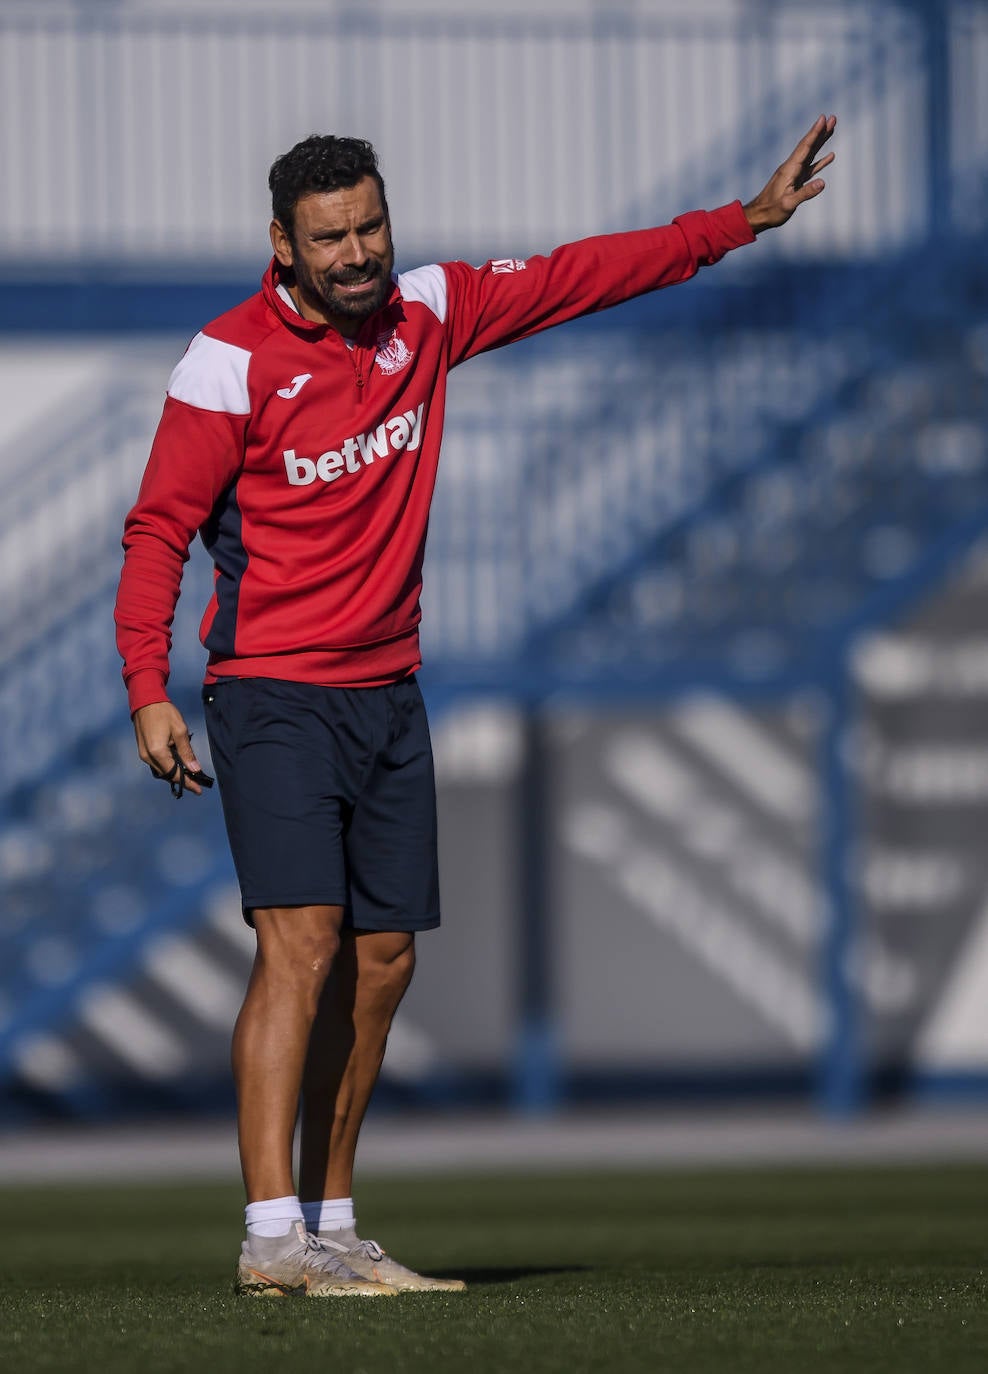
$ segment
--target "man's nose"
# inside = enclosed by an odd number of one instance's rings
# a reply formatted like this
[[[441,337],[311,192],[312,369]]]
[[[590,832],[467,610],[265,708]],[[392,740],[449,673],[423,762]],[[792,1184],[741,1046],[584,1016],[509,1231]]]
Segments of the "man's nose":
[[[345,265],[352,266],[358,266],[364,263],[367,257],[366,250],[360,235],[355,232],[346,236],[342,241],[340,256]]]

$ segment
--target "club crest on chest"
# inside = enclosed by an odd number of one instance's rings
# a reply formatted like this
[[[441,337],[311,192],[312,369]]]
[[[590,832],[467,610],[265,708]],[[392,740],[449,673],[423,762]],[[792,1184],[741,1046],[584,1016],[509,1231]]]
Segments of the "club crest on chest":
[[[378,335],[375,359],[377,365],[384,374],[390,376],[402,371],[413,359],[414,354],[399,336],[395,328]]]

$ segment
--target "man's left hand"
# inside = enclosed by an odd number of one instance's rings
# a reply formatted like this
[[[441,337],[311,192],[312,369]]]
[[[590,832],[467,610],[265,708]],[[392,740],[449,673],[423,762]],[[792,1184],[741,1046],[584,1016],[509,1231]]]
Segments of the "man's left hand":
[[[761,192],[743,208],[754,234],[786,223],[802,203],[820,194],[825,189],[825,182],[815,175],[834,160],[834,152],[818,157],[820,150],[833,134],[836,124],[836,115],[819,117],[785,162],[780,166]]]

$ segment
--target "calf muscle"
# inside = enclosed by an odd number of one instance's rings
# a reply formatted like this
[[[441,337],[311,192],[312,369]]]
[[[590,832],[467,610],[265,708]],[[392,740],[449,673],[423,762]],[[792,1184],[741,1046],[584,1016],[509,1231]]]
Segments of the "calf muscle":
[[[322,991],[338,950],[343,911],[339,906],[256,909],[253,914],[258,941],[257,952],[245,999],[234,1032],[232,1056],[238,1103],[238,1127],[241,1159],[248,1202],[292,1195],[292,1141],[306,1056]]]

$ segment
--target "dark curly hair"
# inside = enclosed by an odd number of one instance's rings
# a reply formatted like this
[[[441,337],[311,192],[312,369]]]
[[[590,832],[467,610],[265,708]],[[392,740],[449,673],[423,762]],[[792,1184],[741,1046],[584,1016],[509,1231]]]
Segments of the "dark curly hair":
[[[293,240],[295,209],[298,200],[306,195],[350,188],[369,175],[377,183],[385,216],[388,212],[383,179],[379,171],[376,152],[370,143],[362,139],[329,135],[312,135],[298,143],[275,160],[271,167],[268,182],[272,197],[272,213]]]

